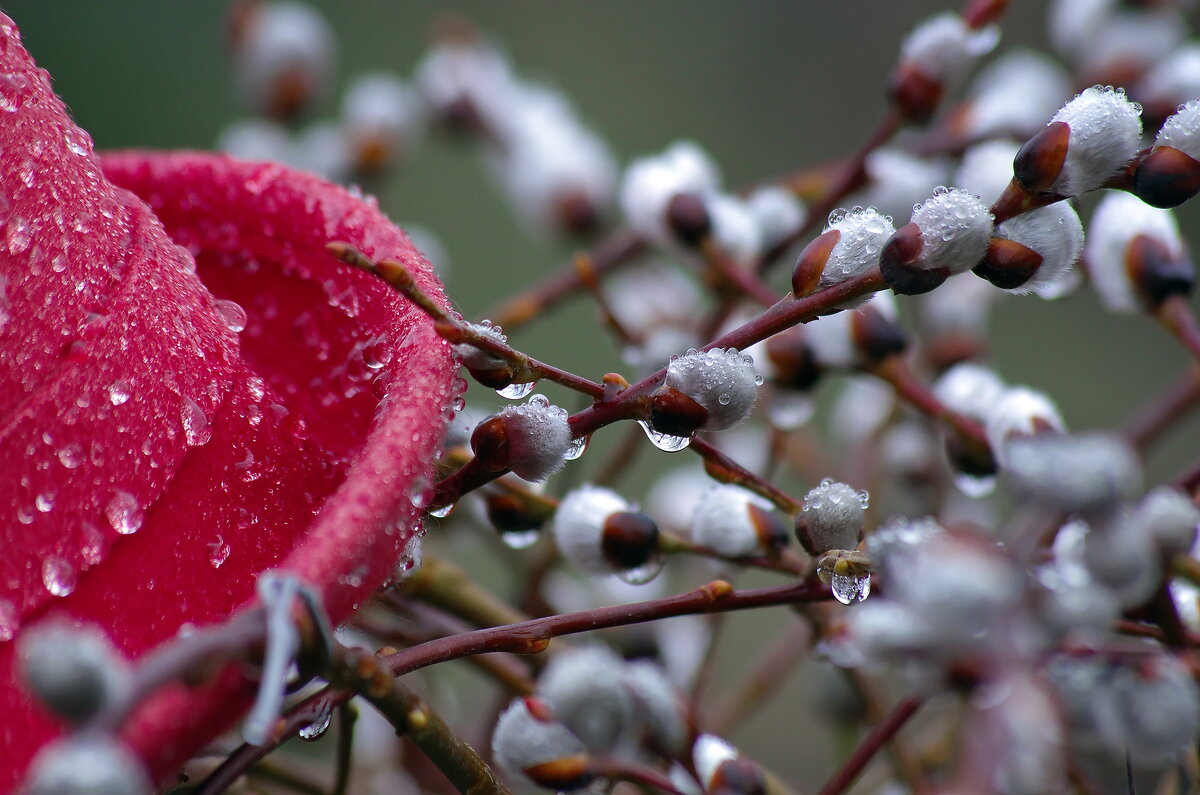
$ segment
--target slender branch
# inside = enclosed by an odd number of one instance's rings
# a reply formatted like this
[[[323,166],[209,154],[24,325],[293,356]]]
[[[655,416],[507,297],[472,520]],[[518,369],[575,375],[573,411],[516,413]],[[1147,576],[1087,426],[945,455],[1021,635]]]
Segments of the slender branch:
[[[291,709],[278,723],[269,742],[259,746],[245,744],[240,746],[223,761],[196,789],[196,795],[217,795],[224,792],[252,767],[282,743],[318,718],[329,705],[336,702],[327,687]],[[350,694],[346,694],[342,701],[349,699]]]
[[[946,424],[956,433],[975,444],[987,447],[988,442],[985,430],[978,422],[947,407],[927,386],[917,379],[902,356],[897,355],[889,357],[871,370],[873,374],[890,384],[901,399],[926,416]]]
[[[850,786],[874,756],[918,710],[922,703],[921,699],[915,696],[910,696],[899,703],[883,721],[876,725],[860,743],[848,759],[819,792],[819,795],[839,795]]]
[[[345,795],[350,781],[353,755],[353,746],[355,726],[358,716],[358,710],[351,701],[337,706],[337,746],[335,782],[330,795]]]
[[[1200,365],[1200,327],[1192,313],[1187,296],[1180,294],[1175,294],[1165,299],[1160,305],[1156,314],[1160,322],[1170,331],[1193,358],[1196,363]]]
[[[488,627],[517,624],[527,621],[527,617],[479,585],[460,567],[441,558],[426,555],[420,568],[397,587],[400,592],[437,607],[466,621],[476,627]]]
[[[697,437],[693,439],[689,447],[701,456],[705,461],[705,468],[710,477],[722,483],[732,483],[751,490],[775,504],[780,510],[792,516],[798,515],[802,509],[802,504],[767,480],[746,469],[734,461],[705,439]]]
[[[1146,405],[1142,407],[1126,422],[1123,433],[1132,446],[1143,453],[1158,440],[1161,436],[1200,404],[1200,366],[1192,365],[1185,375]]]

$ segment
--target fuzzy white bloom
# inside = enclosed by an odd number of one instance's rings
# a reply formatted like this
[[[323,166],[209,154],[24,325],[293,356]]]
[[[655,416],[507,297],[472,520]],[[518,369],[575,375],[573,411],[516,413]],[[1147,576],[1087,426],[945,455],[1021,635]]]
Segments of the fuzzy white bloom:
[[[290,165],[293,157],[292,141],[287,131],[282,125],[263,119],[243,119],[230,124],[221,131],[215,145],[216,149],[237,158],[250,161],[276,162]]]
[[[836,230],[839,234],[839,239],[830,252],[818,284],[818,290],[835,285],[859,275],[878,265],[879,257],[883,246],[895,231],[891,218],[880,213],[873,207],[864,208],[856,206],[847,211],[837,210],[831,213],[824,233]]]
[[[710,789],[718,770],[725,762],[738,758],[740,754],[736,747],[724,739],[711,734],[704,733],[697,737],[692,747],[693,764],[700,781],[706,792]]]
[[[1082,224],[1075,210],[1066,201],[1057,203],[1019,215],[1000,224],[996,230],[996,237],[1012,240],[1025,246],[1042,257],[1042,261],[1033,276],[1023,284],[1005,291],[1018,295],[1032,292],[1045,299],[1056,299],[1069,293],[1079,282],[1078,275],[1073,273],[1073,268],[1083,250],[1084,234]]]
[[[808,492],[803,501],[802,512],[798,519],[798,532],[801,527],[807,540],[806,547],[811,554],[819,554],[833,549],[847,550],[856,548],[863,527],[869,496],[865,490],[857,490],[847,484],[827,478]]]
[[[994,371],[977,363],[969,362],[961,362],[951,367],[943,373],[934,386],[934,394],[944,405],[956,412],[978,420],[983,420],[989,416],[1005,391],[1005,384]]]
[[[1056,406],[1046,395],[1025,387],[1009,387],[996,401],[986,419],[986,433],[990,447],[998,465],[1003,469],[1007,464],[1006,448],[1010,437],[1033,436],[1045,428],[1065,433],[1065,425]]]
[[[719,171],[707,154],[695,142],[681,141],[673,144],[661,154],[636,160],[629,165],[622,179],[619,191],[619,203],[626,222],[634,231],[658,245],[669,247],[675,242],[666,222],[666,208],[674,196],[684,193],[706,196],[716,191],[720,183]]]
[[[705,203],[712,227],[712,237],[717,246],[737,264],[744,267],[752,265],[764,248],[761,231],[757,218],[747,203],[737,197],[722,193],[716,193],[709,196]]]
[[[533,713],[530,709],[530,699],[518,698],[511,702],[501,715],[492,734],[492,749],[494,758],[501,767],[515,778],[526,780],[523,772],[546,763],[573,757],[579,757],[586,754],[583,744],[561,723],[547,716]],[[535,701],[541,711],[544,706]]]
[[[325,19],[309,5],[296,2],[270,2],[254,9],[237,47],[236,56],[236,71],[240,89],[249,106],[259,111],[270,111],[281,98],[279,94],[300,91],[306,99],[321,92],[330,79],[334,61],[335,39]]]
[[[922,270],[945,270],[952,274],[970,270],[983,258],[992,232],[993,217],[979,197],[959,188],[938,190],[924,203],[914,208],[911,221],[921,230],[922,250],[913,267]]]
[[[532,395],[526,404],[506,407],[496,415],[504,424],[507,443],[507,466],[513,473],[526,480],[533,482],[542,482],[563,467],[572,436],[566,409],[551,404],[547,398],[541,395]]]
[[[875,377],[851,375],[841,379],[841,385],[829,418],[829,430],[833,438],[847,447],[861,442],[869,438],[883,427],[896,411],[896,392],[886,383]]]
[[[1049,10],[1047,26],[1052,45],[1061,54],[1073,60],[1077,59],[1117,5],[1117,0],[1053,0]]]
[[[335,182],[345,181],[350,173],[353,159],[348,137],[341,125],[331,122],[318,122],[303,129],[296,137],[293,148],[291,165]]]
[[[513,104],[512,100],[517,88],[517,82],[506,55],[493,43],[477,39],[465,40],[444,40],[436,43],[416,67],[414,81],[427,106],[436,112],[444,112],[458,103],[467,102],[488,126],[503,125]]]
[[[1156,137],[1154,147],[1167,146],[1177,149],[1200,161],[1200,100],[1191,100],[1179,108],[1177,112],[1166,120]]]
[[[68,736],[42,749],[34,760],[22,791],[28,795],[147,795],[153,790],[145,771],[132,752],[113,737],[100,734],[85,733]]]
[[[1127,442],[1109,434],[1055,435],[1012,439],[1006,444],[1005,477],[1020,494],[1034,501],[1071,513],[1112,509],[1118,502],[1131,498],[1140,489],[1142,481],[1141,467],[1134,452]]]
[[[1200,96],[1200,43],[1187,43],[1176,49],[1152,67],[1139,81],[1135,95],[1150,103],[1167,108],[1173,108],[1195,98]]]
[[[605,646],[588,646],[565,650],[551,659],[537,679],[537,693],[553,711],[556,717],[592,752],[613,751],[632,725],[634,716],[634,699],[625,683],[625,661]]]
[[[1129,193],[1112,191],[1106,194],[1097,206],[1090,221],[1088,239],[1084,249],[1085,260],[1092,283],[1105,307],[1112,311],[1131,313],[1140,309],[1139,291],[1127,267],[1127,252],[1130,244],[1137,236],[1146,236],[1163,245],[1173,257],[1182,257],[1184,252],[1183,244],[1173,211],[1152,207]]]
[[[379,72],[360,75],[348,86],[341,103],[341,121],[355,146],[381,146],[394,155],[404,149],[419,133],[424,117],[424,110],[420,98],[405,81],[390,73]]]
[[[793,193],[781,187],[768,185],[758,188],[746,199],[746,205],[757,222],[761,244],[764,250],[772,248],[795,233],[805,222],[807,215],[805,207]]]
[[[659,523],[662,528],[677,532],[686,532],[690,526],[695,509],[702,497],[712,485],[712,481],[699,466],[684,466],[669,471],[655,482],[646,498],[647,510]]]
[[[742,557],[760,554],[766,551],[767,546],[761,536],[754,512],[762,513],[771,511],[774,507],[767,500],[741,487],[732,485],[718,485],[709,489],[701,498],[696,507],[691,526],[691,536],[696,543],[714,550],[724,557]]]
[[[602,550],[602,541],[605,521],[613,514],[632,510],[632,506],[617,493],[606,488],[585,484],[567,493],[560,502],[553,519],[553,531],[556,546],[567,561],[581,570],[595,574],[612,574],[615,568],[605,557]]]
[[[913,206],[929,196],[937,186],[945,184],[949,176],[949,162],[943,158],[923,158],[893,147],[883,147],[872,152],[867,156],[864,166],[868,180],[867,188],[853,198],[853,203],[876,208],[885,216],[901,217],[908,214]]]
[[[604,141],[577,118],[574,110],[561,94],[546,87],[522,84],[514,93],[514,101],[499,132],[504,144],[490,161],[501,185],[523,216],[544,227],[553,228],[561,221],[561,202],[569,198],[582,198],[599,214],[612,202],[617,178],[616,161]]]
[[[684,749],[689,730],[685,717],[685,700],[662,667],[645,659],[625,664],[623,681],[632,694],[635,704],[636,717],[660,748],[675,755]]]
[[[992,303],[1004,294],[988,282],[970,273],[965,273],[950,277],[937,289],[918,297],[921,313],[925,328],[934,333],[946,333],[967,332],[977,334],[985,334]]]
[[[90,624],[74,626],[65,622],[47,621],[22,634],[19,649],[22,673],[25,681],[42,702],[56,714],[72,723],[86,722],[123,694],[129,684],[129,667],[98,627]]]
[[[842,369],[852,369],[860,359],[853,333],[854,313],[869,310],[878,311],[886,319],[894,321],[899,317],[894,297],[890,292],[877,292],[858,309],[848,309],[829,315],[821,316],[805,325],[805,341],[810,346],[817,361],[823,366]]]
[[[1141,107],[1127,98],[1123,89],[1096,86],[1085,90],[1063,106],[1052,118],[1050,123],[1063,122],[1069,126],[1069,139],[1065,162],[1050,190],[1064,196],[1073,197],[1097,188],[1122,168],[1137,152],[1141,145]]]
[[[1058,0],[1051,10],[1049,30],[1053,44],[1083,73],[1095,75],[1114,68],[1127,69],[1140,73],[1158,61],[1163,53],[1170,52],[1184,39],[1187,27],[1179,8],[1124,8],[1115,0]]]
[[[1021,146],[1008,139],[995,139],[973,145],[964,152],[960,165],[955,175],[955,184],[986,202],[994,202],[1008,186],[1013,176],[1013,161]]]
[[[755,370],[752,359],[734,348],[709,350],[702,352],[691,350],[684,355],[675,357],[668,364],[665,385],[686,395],[704,408],[708,414],[703,426],[704,430],[720,430],[730,427],[745,418],[753,408],[762,379]]]
[[[955,85],[966,73],[977,58],[991,51],[999,41],[999,31],[994,25],[978,30],[970,30],[959,14],[946,12],[925,20],[916,26],[901,45],[901,59],[916,67],[925,76],[947,87]]]
[[[1200,510],[1187,495],[1170,486],[1159,486],[1148,493],[1133,511],[1131,520],[1144,527],[1146,531],[1168,555],[1188,552],[1193,547],[1200,524]]]
[[[979,140],[1004,134],[1028,137],[1037,132],[1070,93],[1071,85],[1067,72],[1050,58],[1029,50],[1020,49],[1006,53],[985,67],[973,81],[963,123],[968,140]],[[956,183],[977,193],[987,199],[988,195],[960,181]]]

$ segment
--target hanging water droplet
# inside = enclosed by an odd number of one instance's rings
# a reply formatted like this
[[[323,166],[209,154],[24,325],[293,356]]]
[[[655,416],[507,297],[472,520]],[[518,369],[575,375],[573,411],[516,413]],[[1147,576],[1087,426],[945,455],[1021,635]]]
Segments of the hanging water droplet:
[[[436,518],[444,518],[452,512],[456,506],[455,502],[440,507],[432,509],[428,511],[429,515]]]
[[[664,570],[666,563],[666,557],[662,555],[654,555],[645,564],[626,570],[617,572],[617,577],[628,584],[635,585],[642,585],[648,583],[657,577]]]
[[[82,560],[84,570],[101,562],[105,549],[105,538],[103,532],[94,524],[85,521],[79,525],[77,534],[78,540],[78,546]]]
[[[128,535],[136,532],[141,527],[144,517],[136,498],[130,492],[116,490],[103,511],[111,527],[119,534]]]
[[[775,390],[767,406],[767,415],[770,422],[774,427],[780,430],[793,430],[803,425],[809,421],[815,412],[815,403],[809,394],[790,390]]]
[[[48,513],[53,509],[55,496],[55,492],[44,492],[39,494],[35,498],[35,507],[39,513]]]
[[[997,480],[995,476],[976,477],[956,472],[954,476],[954,483],[961,493],[970,498],[979,499],[989,496],[994,492]]]
[[[42,566],[42,578],[45,588],[54,596],[63,597],[67,596],[75,590],[77,579],[75,568],[68,560],[52,555],[44,560]]]
[[[32,232],[28,223],[25,219],[16,215],[9,217],[7,228],[7,243],[10,254],[15,255],[23,253],[30,245],[32,241]]]
[[[537,543],[540,538],[540,533],[538,529],[521,531],[505,532],[500,534],[500,538],[505,545],[511,549],[518,550],[523,550],[528,549]]]
[[[386,337],[381,335],[367,341],[362,349],[363,361],[366,366],[373,370],[380,370],[392,360],[392,350]]]
[[[583,455],[586,450],[590,440],[590,436],[581,436],[571,440],[563,457],[567,461],[577,460]]]
[[[638,420],[647,437],[655,447],[666,452],[677,452],[682,450],[689,446],[691,438],[660,433],[656,431],[646,421]]]
[[[5,642],[10,641],[14,638],[19,627],[19,620],[17,611],[15,605],[10,600],[4,599],[0,599],[0,642]]]
[[[831,578],[831,590],[836,599],[843,604],[849,605],[853,602],[861,602],[869,596],[871,589],[871,578],[869,573],[861,574],[842,574],[834,573]]]
[[[117,380],[108,386],[107,390],[109,397],[110,403],[115,406],[121,405],[128,401],[131,396],[132,392],[129,384],[122,380]]]
[[[70,443],[65,445],[57,450],[57,456],[62,466],[68,469],[74,469],[80,466],[84,457],[82,447],[79,443]]]
[[[318,740],[328,729],[331,723],[332,715],[332,707],[327,703],[322,705],[319,711],[313,721],[299,730],[298,735],[301,739],[310,742]]]
[[[421,535],[413,534],[406,542],[394,572],[393,578],[397,583],[406,579],[419,569],[423,561],[423,553],[421,543]]]
[[[211,440],[212,434],[212,429],[208,419],[202,408],[194,401],[187,397],[183,397],[180,412],[181,419],[185,440],[188,445],[194,447],[203,446]]]
[[[241,305],[231,300],[219,300],[215,303],[217,311],[228,328],[235,333],[239,333],[244,330],[247,324],[247,314]]]
[[[420,476],[414,479],[409,489],[408,496],[411,503],[416,509],[422,509],[429,505],[434,495],[434,489],[428,478]]]
[[[502,397],[511,400],[518,400],[523,399],[531,394],[536,385],[536,381],[526,383],[515,383],[501,389],[496,390],[497,394]]]

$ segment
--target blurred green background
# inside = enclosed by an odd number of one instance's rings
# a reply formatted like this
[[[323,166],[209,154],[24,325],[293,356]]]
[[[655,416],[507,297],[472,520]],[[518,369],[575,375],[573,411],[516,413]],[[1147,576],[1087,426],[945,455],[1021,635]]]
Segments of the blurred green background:
[[[704,145],[721,165],[727,185],[743,184],[847,153],[862,140],[883,111],[883,86],[901,39],[916,21],[947,7],[947,0],[807,2],[803,0],[713,3],[676,0],[669,2],[383,2],[379,0],[318,1],[339,37],[339,85],[364,70],[394,69],[407,78],[423,51],[432,20],[449,11],[462,13],[506,46],[520,74],[547,80],[565,90],[583,117],[602,132],[622,160],[661,149],[675,138],[690,137]],[[241,115],[223,45],[224,3],[150,0],[7,0],[3,9],[17,21],[27,47],[55,79],[55,86],[99,147],[211,147],[220,129]],[[1188,360],[1160,328],[1144,318],[1108,315],[1087,289],[1067,300],[1050,304],[1031,297],[1003,302],[996,313],[993,345],[1000,372],[1011,382],[1032,384],[1055,395],[1071,428],[1111,427],[1182,372]],[[392,218],[417,221],[439,234],[453,261],[448,292],[468,317],[567,261],[571,249],[527,235],[496,191],[474,153],[430,136],[379,197]],[[831,744],[800,726],[821,716],[798,710],[791,689],[733,738],[789,776],[813,785],[832,767]],[[532,354],[591,376],[623,367],[612,346],[595,327],[593,307],[581,302],[519,333],[513,342]],[[1157,448],[1149,466],[1152,478],[1166,479],[1200,454],[1200,422],[1193,419]],[[1017,0],[1005,21],[1001,49],[1020,43],[1044,46],[1044,4]],[[723,646],[722,667],[735,670],[744,635],[770,635],[782,612],[756,624],[747,623]],[[1195,242],[1196,208],[1186,206],[1180,213]],[[318,113],[333,114],[336,93]]]

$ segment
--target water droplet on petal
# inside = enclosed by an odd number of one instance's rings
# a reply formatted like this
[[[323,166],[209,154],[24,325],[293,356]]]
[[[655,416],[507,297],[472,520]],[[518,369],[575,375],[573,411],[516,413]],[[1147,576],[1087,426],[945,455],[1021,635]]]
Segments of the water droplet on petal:
[[[144,517],[136,498],[127,491],[116,490],[103,511],[111,527],[119,534],[128,535],[136,532],[141,527]]]
[[[231,546],[224,539],[222,535],[218,535],[215,539],[207,544],[210,552],[209,559],[210,564],[215,568],[219,568],[228,558],[231,552]]]
[[[68,560],[55,556],[44,559],[42,566],[42,577],[44,586],[53,596],[66,597],[74,591],[77,583],[77,575],[74,567]]]
[[[203,410],[196,402],[187,397],[183,397],[180,411],[182,424],[186,443],[192,447],[202,446],[210,441],[212,434],[212,429],[208,419]]]
[[[15,637],[19,624],[18,614],[15,606],[10,600],[4,599],[0,599],[0,642],[10,641]]]
[[[689,446],[691,438],[660,433],[656,431],[645,421],[639,420],[638,422],[643,429],[647,437],[655,447],[666,452],[677,452],[682,450]]]
[[[429,505],[434,495],[434,489],[428,478],[421,476],[414,479],[409,489],[408,496],[411,503],[416,509],[422,509]]]
[[[244,330],[247,324],[247,314],[241,305],[231,300],[218,300],[216,303],[216,308],[222,319],[230,330],[236,333],[239,333]]]
[[[132,391],[129,384],[122,380],[117,380],[108,386],[107,390],[111,404],[115,406],[124,404],[131,397]]]
[[[834,573],[831,578],[831,589],[836,599],[843,604],[849,605],[853,602],[861,602],[869,596],[871,589],[871,578],[869,573],[859,574],[842,574]]]
[[[519,400],[524,398],[531,394],[536,385],[536,381],[527,383],[515,383],[501,389],[496,390],[497,394],[502,397],[511,400]]]
[[[35,499],[35,506],[38,512],[45,513],[50,512],[53,508],[55,496],[55,492],[45,492],[37,495]]]
[[[80,466],[84,457],[82,447],[79,443],[70,443],[65,445],[57,450],[57,456],[62,466],[68,469],[74,469]]]

